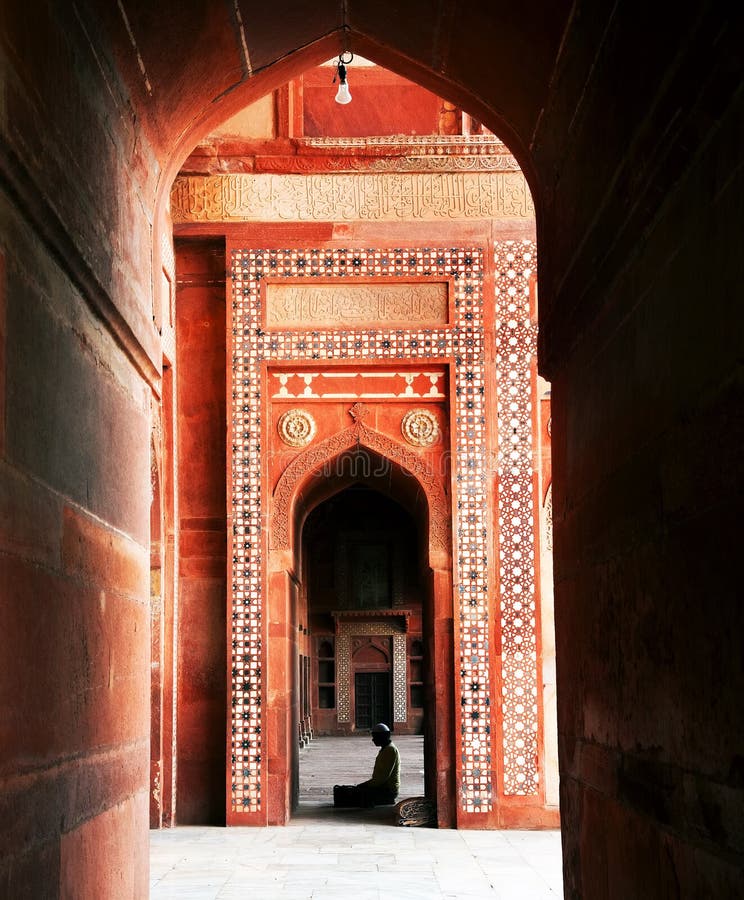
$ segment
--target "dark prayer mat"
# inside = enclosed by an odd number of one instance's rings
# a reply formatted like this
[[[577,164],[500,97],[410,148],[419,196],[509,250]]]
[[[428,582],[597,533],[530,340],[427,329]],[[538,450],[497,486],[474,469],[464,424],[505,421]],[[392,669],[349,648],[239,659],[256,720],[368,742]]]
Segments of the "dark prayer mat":
[[[424,797],[412,797],[400,801],[395,808],[396,822],[397,826],[419,827],[436,826],[436,808],[434,802]]]

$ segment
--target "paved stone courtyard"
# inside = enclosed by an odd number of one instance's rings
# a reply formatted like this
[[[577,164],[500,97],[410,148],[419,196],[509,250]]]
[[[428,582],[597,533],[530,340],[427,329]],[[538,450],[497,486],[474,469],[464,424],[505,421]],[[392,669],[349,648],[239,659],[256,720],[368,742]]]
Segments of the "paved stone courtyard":
[[[348,738],[318,738],[301,752],[300,806],[288,827],[238,828],[185,827],[151,833],[151,900],[366,900],[559,900],[562,896],[560,834],[556,831],[463,831],[393,827],[390,806],[370,810],[333,810],[332,784],[363,781],[371,771],[376,749],[367,737]],[[402,760],[402,797],[423,794],[423,742],[419,736],[396,737]]]

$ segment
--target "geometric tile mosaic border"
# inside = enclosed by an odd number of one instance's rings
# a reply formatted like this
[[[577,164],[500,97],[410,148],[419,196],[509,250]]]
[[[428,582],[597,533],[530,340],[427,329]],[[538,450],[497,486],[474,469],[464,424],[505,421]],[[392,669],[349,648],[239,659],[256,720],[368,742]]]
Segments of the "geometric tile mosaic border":
[[[407,718],[407,669],[406,638],[405,634],[394,634],[393,639],[393,721],[406,723]]]
[[[337,718],[338,722],[351,722],[351,689],[350,685],[351,675],[351,634],[339,633],[336,640],[337,647],[336,660]]]
[[[454,555],[459,644],[461,764],[460,806],[465,812],[486,813],[493,807],[492,764],[490,654],[489,566],[485,408],[482,251],[478,248],[296,250],[242,249],[233,251],[231,260],[232,294],[228,328],[230,341],[231,553],[231,738],[232,810],[252,813],[262,809],[263,712],[261,705],[264,666],[262,556],[264,552],[261,499],[261,366],[272,360],[454,360],[454,446],[456,469]],[[529,356],[535,337],[523,317],[513,327],[511,314],[497,329],[499,360],[499,420],[500,474],[511,478],[512,499],[509,540],[503,530],[499,543],[501,627],[504,643],[503,688],[504,754],[509,764],[504,788],[511,793],[533,793],[537,790],[536,751],[536,683],[533,530],[530,518],[532,447]],[[318,329],[287,332],[263,329],[260,284],[266,278],[416,277],[453,278],[455,319],[451,325],[429,328]],[[527,294],[530,271],[534,266],[534,245],[529,242],[502,242],[503,262],[514,263],[498,280],[496,297],[498,321]],[[512,426],[502,424],[502,402],[511,408],[512,384],[524,392],[516,415],[521,443],[506,453]],[[506,544],[522,545],[519,557]],[[524,702],[512,702],[511,696],[524,697]]]
[[[536,793],[538,789],[538,708],[537,677],[535,539],[537,515],[534,496],[534,445],[532,403],[533,365],[537,343],[537,325],[530,320],[530,277],[535,265],[535,247],[527,242],[515,245],[498,245],[494,259],[496,315],[495,331],[496,361],[499,383],[497,396],[498,440],[498,491],[499,589],[502,653],[502,713],[504,794],[521,796]]]

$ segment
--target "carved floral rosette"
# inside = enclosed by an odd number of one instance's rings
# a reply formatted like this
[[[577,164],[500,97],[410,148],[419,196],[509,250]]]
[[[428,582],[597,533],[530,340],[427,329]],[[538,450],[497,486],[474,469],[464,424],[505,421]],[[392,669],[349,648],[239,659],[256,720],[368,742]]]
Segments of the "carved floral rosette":
[[[401,431],[406,440],[414,446],[426,447],[432,445],[439,436],[439,426],[435,415],[427,409],[417,408],[406,413],[401,422]]]
[[[301,409],[289,409],[279,418],[277,426],[278,432],[283,442],[289,446],[299,448],[307,446],[314,438],[317,428],[315,421],[311,414]]]

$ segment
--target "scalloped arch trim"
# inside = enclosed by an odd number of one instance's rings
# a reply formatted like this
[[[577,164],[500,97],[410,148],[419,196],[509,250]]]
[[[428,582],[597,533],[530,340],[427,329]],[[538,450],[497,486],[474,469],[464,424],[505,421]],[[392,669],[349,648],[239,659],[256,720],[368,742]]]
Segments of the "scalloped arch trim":
[[[291,549],[291,514],[298,489],[308,476],[347,450],[358,446],[374,452],[395,464],[415,478],[426,496],[428,505],[429,543],[430,551],[440,551],[449,552],[449,506],[446,495],[437,477],[416,452],[408,449],[388,436],[366,426],[360,420],[353,425],[310,447],[294,459],[283,472],[273,493],[273,509],[271,523],[270,545],[272,549]]]

